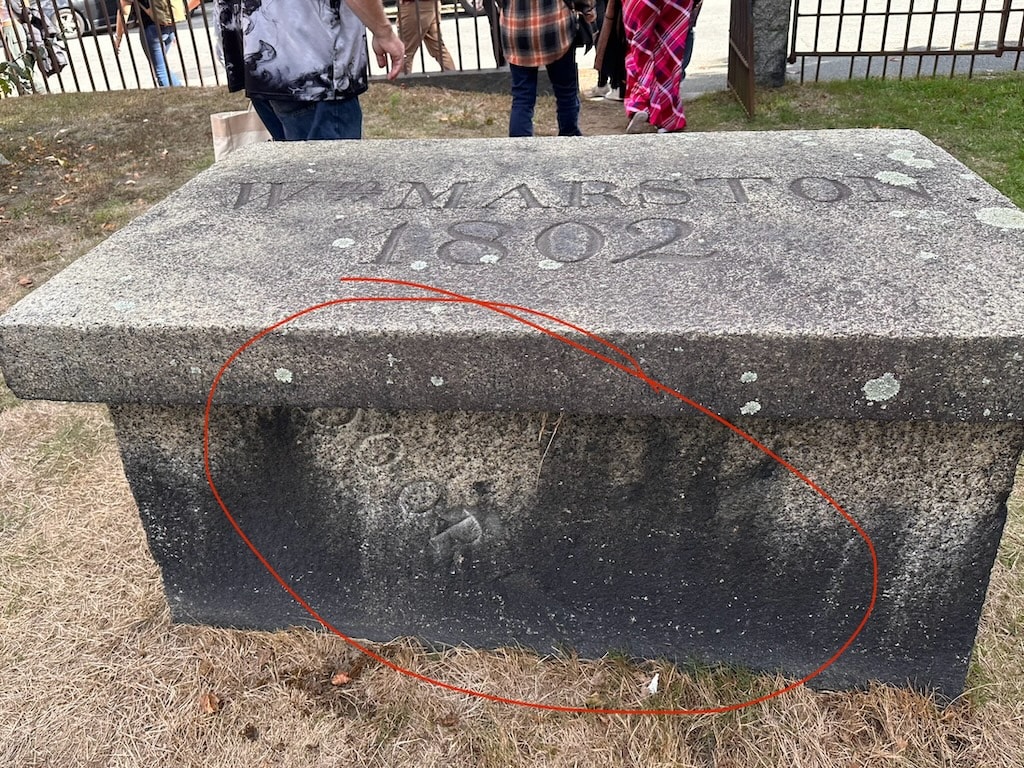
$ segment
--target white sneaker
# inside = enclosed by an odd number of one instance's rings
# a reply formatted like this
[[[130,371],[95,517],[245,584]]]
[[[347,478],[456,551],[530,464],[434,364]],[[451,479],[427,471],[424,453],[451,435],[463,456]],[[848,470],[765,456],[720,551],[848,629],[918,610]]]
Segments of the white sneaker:
[[[605,86],[596,85],[583,92],[584,98],[591,99],[599,99],[605,97],[610,90],[610,86],[606,84]]]
[[[604,94],[603,98],[609,100],[620,102],[624,101],[624,97],[620,94],[620,90],[617,88],[611,89],[608,92]]]
[[[626,134],[652,133],[657,131],[657,127],[653,125],[649,122],[649,112],[641,110],[635,113],[631,119],[626,129]]]

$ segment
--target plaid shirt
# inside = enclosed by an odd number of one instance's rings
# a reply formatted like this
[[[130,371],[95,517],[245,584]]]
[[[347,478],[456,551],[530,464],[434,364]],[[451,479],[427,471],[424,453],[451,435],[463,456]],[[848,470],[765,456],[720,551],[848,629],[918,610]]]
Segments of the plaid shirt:
[[[572,12],[564,0],[503,0],[500,27],[505,56],[510,63],[526,67],[539,67],[557,60],[563,56],[572,43],[575,32],[575,22]],[[575,0],[574,5],[579,9],[593,14],[594,0]]]

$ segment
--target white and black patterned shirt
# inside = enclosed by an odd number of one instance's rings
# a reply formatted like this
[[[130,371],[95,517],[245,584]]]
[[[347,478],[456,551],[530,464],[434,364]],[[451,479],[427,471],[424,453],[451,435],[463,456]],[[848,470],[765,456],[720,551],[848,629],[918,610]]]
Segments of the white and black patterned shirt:
[[[364,26],[343,0],[215,0],[223,47],[228,86],[231,91],[245,90],[247,95],[278,100],[307,101],[337,100],[359,95],[368,88],[368,65]]]

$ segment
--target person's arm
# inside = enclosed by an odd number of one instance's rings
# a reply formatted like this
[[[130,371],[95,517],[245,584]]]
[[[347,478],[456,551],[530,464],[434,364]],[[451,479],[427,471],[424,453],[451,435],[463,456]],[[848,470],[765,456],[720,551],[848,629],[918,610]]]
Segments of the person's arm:
[[[377,58],[378,65],[388,69],[388,79],[395,79],[402,73],[404,66],[405,46],[387,17],[381,0],[346,0],[349,7],[367,28],[372,36],[372,47]]]
[[[116,25],[116,29],[113,40],[115,53],[119,52],[120,44],[126,32],[126,21],[132,9],[132,0],[121,0],[120,8],[117,16]]]
[[[576,9],[582,13],[584,19],[592,24],[595,24],[597,19],[596,12],[595,0],[584,0],[581,2],[577,0]]]

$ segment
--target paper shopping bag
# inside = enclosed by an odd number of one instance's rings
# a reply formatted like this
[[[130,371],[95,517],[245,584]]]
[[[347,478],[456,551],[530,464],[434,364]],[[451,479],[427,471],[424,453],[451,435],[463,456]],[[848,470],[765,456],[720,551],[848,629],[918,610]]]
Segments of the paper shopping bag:
[[[215,113],[210,116],[214,148],[215,162],[222,160],[232,152],[242,147],[255,143],[269,141],[271,137],[257,113],[250,104],[249,110]]]

